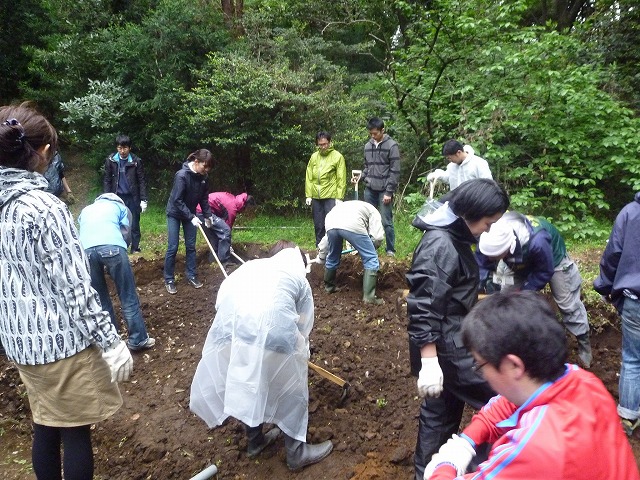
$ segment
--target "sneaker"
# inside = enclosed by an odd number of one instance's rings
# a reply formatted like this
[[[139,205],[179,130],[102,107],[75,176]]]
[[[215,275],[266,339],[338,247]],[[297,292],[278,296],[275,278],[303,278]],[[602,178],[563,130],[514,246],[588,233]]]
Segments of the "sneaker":
[[[621,417],[621,423],[624,430],[627,436],[631,437],[638,426],[640,426],[640,418],[638,419],[632,420],[624,418]]]
[[[167,292],[172,295],[177,293],[177,290],[173,281],[168,281],[170,282],[166,282],[165,285]]]
[[[188,279],[188,283],[197,289],[201,288],[203,285],[204,284],[195,277]]]
[[[131,345],[127,340],[127,347],[128,347],[130,351],[138,351],[151,348],[155,346],[155,339],[149,336],[146,340],[139,345],[135,346]]]
[[[388,250],[390,251],[386,251],[386,256],[389,257],[395,257],[395,253],[396,252]]]

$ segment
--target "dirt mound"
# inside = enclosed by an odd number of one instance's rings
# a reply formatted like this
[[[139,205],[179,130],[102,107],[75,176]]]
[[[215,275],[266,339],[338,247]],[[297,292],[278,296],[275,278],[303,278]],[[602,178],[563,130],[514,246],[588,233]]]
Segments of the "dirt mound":
[[[384,261],[380,271],[378,295],[387,301],[381,306],[364,305],[361,300],[362,265],[358,257],[345,255],[336,279],[341,291],[333,295],[325,294],[322,283],[322,267],[314,265],[309,280],[313,288],[316,311],[315,327],[311,335],[312,361],[350,382],[351,392],[345,403],[340,402],[341,388],[313,373],[309,373],[310,411],[308,441],[315,442],[331,439],[335,445],[334,452],[324,461],[294,474],[287,469],[282,438],[255,460],[245,456],[246,442],[243,426],[233,419],[213,430],[189,411],[189,389],[214,312],[215,296],[224,278],[218,267],[207,263],[207,251],[198,252],[199,275],[206,285],[197,291],[187,284],[183,276],[177,276],[177,296],[167,295],[162,278],[162,261],[136,260],[134,269],[143,310],[150,334],[158,340],[155,349],[135,354],[132,381],[121,385],[125,404],[115,416],[96,425],[93,437],[97,479],[187,479],[214,462],[218,466],[220,479],[411,479],[413,474],[412,457],[417,431],[418,402],[414,380],[409,374],[406,320],[396,304],[398,290],[405,287],[404,276],[406,265],[396,261]],[[0,361],[0,434],[2,438],[0,457],[0,478],[15,479],[35,478],[27,473],[30,448],[30,416],[26,399],[15,369],[2,357]],[[620,334],[615,328],[609,328],[594,336],[594,370],[615,396],[620,358]],[[264,248],[254,245],[234,245],[237,253],[247,259],[265,256]],[[178,257],[176,273],[184,272],[184,258]]]

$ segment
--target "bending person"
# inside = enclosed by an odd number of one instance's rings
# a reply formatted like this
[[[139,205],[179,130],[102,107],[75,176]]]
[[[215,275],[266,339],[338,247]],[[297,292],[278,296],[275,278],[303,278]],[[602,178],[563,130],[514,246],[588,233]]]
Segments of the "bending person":
[[[567,480],[640,480],[638,468],[629,443],[618,420],[614,399],[597,377],[575,365],[564,364],[567,357],[566,335],[556,319],[555,313],[543,296],[534,292],[496,293],[479,303],[464,320],[462,334],[463,342],[473,354],[475,368],[499,394],[476,415],[460,436],[454,435],[433,458],[427,467],[424,478],[434,480],[490,478],[497,480],[527,479],[534,480],[560,479]],[[475,451],[474,447],[483,443],[492,443],[489,459],[470,473],[465,474]]]
[[[242,265],[221,284],[216,301],[216,315],[203,347],[203,356],[198,365],[191,388],[190,408],[211,427],[219,426],[230,416],[244,423],[248,439],[248,455],[253,458],[276,439],[281,429],[285,436],[286,462],[292,471],[323,460],[332,451],[333,445],[329,440],[317,445],[306,444],[308,417],[308,380],[309,336],[314,322],[314,308],[311,288],[306,278],[306,259],[292,242],[280,241],[271,251],[272,258],[253,260]],[[263,433],[263,423],[274,423],[279,427]]]

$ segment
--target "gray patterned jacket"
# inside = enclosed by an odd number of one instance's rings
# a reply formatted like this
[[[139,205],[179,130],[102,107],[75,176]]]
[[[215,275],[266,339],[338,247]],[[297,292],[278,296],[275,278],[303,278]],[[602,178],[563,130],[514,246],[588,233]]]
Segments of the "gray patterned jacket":
[[[121,340],[106,311],[102,311],[97,293],[92,289],[87,260],[71,215],[65,204],[56,197],[43,191],[47,186],[46,180],[39,174],[19,169],[0,167],[0,338],[9,358],[18,364],[27,365],[45,364],[69,357],[94,344],[104,349]]]

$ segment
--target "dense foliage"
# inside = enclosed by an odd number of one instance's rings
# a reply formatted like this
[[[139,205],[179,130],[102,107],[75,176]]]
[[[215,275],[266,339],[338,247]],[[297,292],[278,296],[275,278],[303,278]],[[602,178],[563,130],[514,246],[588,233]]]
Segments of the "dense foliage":
[[[634,1],[518,0],[507,2],[472,0],[405,0],[322,2],[303,0],[209,1],[205,0],[1,0],[0,17],[6,28],[0,44],[3,74],[2,102],[32,99],[53,118],[65,140],[84,153],[84,158],[98,169],[118,132],[132,136],[135,151],[147,160],[157,203],[163,202],[174,171],[189,152],[202,146],[211,149],[218,159],[211,186],[233,190],[249,189],[263,204],[295,210],[302,196],[304,171],[317,130],[330,130],[350,169],[360,167],[368,117],[381,116],[402,150],[404,165],[398,205],[418,204],[426,173],[447,163],[440,155],[441,145],[451,137],[470,143],[489,162],[495,177],[508,187],[515,207],[528,213],[545,214],[577,238],[605,234],[601,221],[610,217],[640,189],[638,95],[639,11]]]

